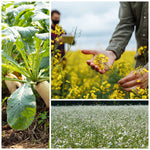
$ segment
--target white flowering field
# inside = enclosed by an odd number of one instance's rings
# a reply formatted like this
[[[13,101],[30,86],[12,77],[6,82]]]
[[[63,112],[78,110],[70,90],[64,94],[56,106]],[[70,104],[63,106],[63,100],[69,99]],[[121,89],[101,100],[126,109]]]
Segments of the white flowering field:
[[[148,106],[144,106],[140,105],[136,106],[129,106],[124,106],[52,106],[51,109],[51,147],[54,148],[148,148]]]

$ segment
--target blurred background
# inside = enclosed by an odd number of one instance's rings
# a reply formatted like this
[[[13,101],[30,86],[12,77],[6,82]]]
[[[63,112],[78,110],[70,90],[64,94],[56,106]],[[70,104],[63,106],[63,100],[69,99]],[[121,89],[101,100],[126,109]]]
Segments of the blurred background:
[[[101,49],[105,50],[108,45],[110,39],[115,29],[115,28],[119,22],[118,14],[119,10],[119,1],[115,1],[105,2],[101,1],[91,2],[89,1],[85,2],[76,1],[78,2],[70,1],[65,1],[63,2],[57,1],[51,3],[51,10],[56,9],[61,12],[61,17],[60,24],[67,33],[71,33],[74,34],[74,31],[77,26],[77,32],[78,32],[75,46],[72,46],[70,49],[74,51],[80,49],[94,49],[98,50]],[[126,50],[135,51],[136,49],[136,44],[135,37],[134,32],[126,48]]]

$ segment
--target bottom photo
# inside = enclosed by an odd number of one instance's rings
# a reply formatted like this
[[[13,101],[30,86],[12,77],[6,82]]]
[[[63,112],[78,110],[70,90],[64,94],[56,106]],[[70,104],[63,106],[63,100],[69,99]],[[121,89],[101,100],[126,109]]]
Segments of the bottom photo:
[[[148,148],[148,101],[76,101],[58,101],[56,100],[51,102],[51,148]]]

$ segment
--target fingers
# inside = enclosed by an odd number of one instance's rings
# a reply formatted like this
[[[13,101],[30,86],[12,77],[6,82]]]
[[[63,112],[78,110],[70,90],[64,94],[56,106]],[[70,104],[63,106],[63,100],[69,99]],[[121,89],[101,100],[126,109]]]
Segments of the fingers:
[[[128,87],[123,87],[124,90],[128,92],[132,92],[132,91],[137,89],[137,87],[140,87],[140,89],[144,89],[147,88],[147,85],[143,83],[139,84],[138,84],[134,86]]]
[[[94,55],[91,60],[87,60],[87,64],[90,65],[91,65],[92,61],[93,63],[94,57]]]
[[[130,92],[138,87],[143,88],[141,89],[147,88],[148,82],[146,82],[148,79],[147,73],[145,76],[145,72],[142,77],[141,75],[138,71],[135,75],[133,70],[131,73],[122,79],[118,81],[119,86],[120,86],[126,91]]]
[[[130,74],[118,81],[118,84],[121,85],[125,83],[135,79],[135,77],[133,73],[131,72]]]
[[[87,64],[90,65],[91,64],[91,60],[87,60]]]
[[[125,91],[130,92],[136,89],[138,86],[132,86],[134,87],[129,87],[123,88]]]
[[[107,71],[103,70],[100,70],[97,65],[96,65],[91,61],[93,60],[87,60],[87,64],[91,66],[91,70],[92,69],[100,73],[101,74],[103,74]]]
[[[92,61],[90,65],[93,70],[98,71],[98,66],[93,63]]]
[[[120,83],[121,82],[117,83],[122,87],[124,88],[136,86],[137,84],[137,80],[131,80],[131,81]]]
[[[91,54],[95,55],[98,54],[98,51],[94,50],[82,50],[80,51],[84,54]]]
[[[101,74],[105,73],[105,72],[110,69],[107,68],[103,69],[105,70],[100,70],[97,65],[94,64],[93,61],[95,57],[95,55],[97,55],[101,53],[102,53],[103,55],[104,51],[90,50],[82,50],[80,51],[84,54],[92,54],[93,56],[91,60],[87,60],[87,64],[91,66],[92,69],[100,73]],[[111,63],[111,65],[112,65],[112,64]]]

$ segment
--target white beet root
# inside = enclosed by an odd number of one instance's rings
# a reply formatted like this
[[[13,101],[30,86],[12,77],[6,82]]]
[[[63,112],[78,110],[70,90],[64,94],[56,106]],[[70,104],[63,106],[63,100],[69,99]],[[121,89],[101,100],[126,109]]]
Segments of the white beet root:
[[[11,94],[21,86],[21,83],[17,81],[15,81],[5,80],[6,85],[8,89]],[[4,77],[10,78],[14,78],[17,79],[17,77],[13,74],[9,74]]]
[[[44,82],[41,82],[34,86],[35,89],[39,94],[42,98],[45,103],[47,108],[49,108],[49,83],[46,81],[42,81]]]

